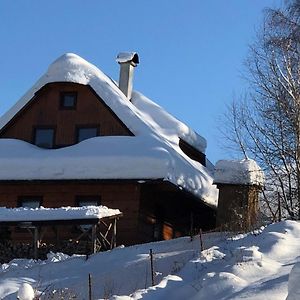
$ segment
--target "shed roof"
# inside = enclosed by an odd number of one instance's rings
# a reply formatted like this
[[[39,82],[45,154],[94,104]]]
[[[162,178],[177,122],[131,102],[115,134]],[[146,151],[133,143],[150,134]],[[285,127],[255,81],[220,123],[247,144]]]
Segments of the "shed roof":
[[[264,186],[264,174],[262,170],[254,160],[247,158],[248,159],[236,160],[219,160],[216,164],[215,168],[214,181],[215,184],[223,184],[244,185],[251,185]]]
[[[118,209],[110,209],[104,206],[86,206],[82,207],[71,207],[49,208],[40,207],[35,209],[22,207],[16,208],[12,208],[0,207],[0,225],[15,225],[20,224],[27,225],[37,225],[56,224],[56,225],[69,223],[72,224],[97,224],[101,219],[110,218],[117,218],[123,215]]]

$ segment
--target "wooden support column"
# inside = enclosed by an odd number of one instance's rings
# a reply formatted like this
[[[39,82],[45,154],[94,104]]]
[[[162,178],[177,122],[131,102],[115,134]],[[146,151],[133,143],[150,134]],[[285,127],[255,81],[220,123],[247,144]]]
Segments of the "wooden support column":
[[[97,251],[97,225],[92,225],[92,253],[96,253]]]
[[[193,239],[194,231],[194,215],[192,211],[191,210],[190,217],[190,235],[191,239]]]
[[[112,239],[111,248],[115,248],[116,247],[116,243],[117,227],[117,218],[114,218],[113,229]]]
[[[37,259],[38,259],[38,250],[40,245],[38,244],[40,244],[39,237],[39,229],[38,227],[34,227],[34,233],[33,237],[34,239],[33,243],[34,253],[34,258]]]
[[[60,247],[59,231],[60,230],[56,227],[58,226],[52,226],[53,231],[55,235],[55,245],[57,248]]]

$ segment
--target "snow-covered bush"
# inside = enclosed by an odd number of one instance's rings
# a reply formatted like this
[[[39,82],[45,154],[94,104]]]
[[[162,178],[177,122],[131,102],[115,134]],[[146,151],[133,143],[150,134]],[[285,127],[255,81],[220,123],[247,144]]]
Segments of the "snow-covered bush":
[[[27,283],[22,283],[17,294],[17,299],[22,300],[34,300],[35,294],[33,289],[31,285]]]

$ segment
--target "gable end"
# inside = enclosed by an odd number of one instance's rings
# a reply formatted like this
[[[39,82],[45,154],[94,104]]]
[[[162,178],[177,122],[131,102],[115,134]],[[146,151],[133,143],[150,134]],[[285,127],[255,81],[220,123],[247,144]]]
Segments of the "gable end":
[[[34,97],[0,130],[0,138],[12,138],[26,141],[30,143],[34,143],[34,132],[36,128],[42,128],[49,127],[56,129],[54,148],[72,145],[77,142],[77,129],[80,127],[90,127],[95,126],[99,128],[97,135],[104,136],[132,136],[134,135],[111,109],[96,93],[89,85],[65,82],[55,82],[53,83],[48,83],[35,93]],[[61,104],[61,96],[63,93],[76,94],[76,106],[72,109],[62,109]]]

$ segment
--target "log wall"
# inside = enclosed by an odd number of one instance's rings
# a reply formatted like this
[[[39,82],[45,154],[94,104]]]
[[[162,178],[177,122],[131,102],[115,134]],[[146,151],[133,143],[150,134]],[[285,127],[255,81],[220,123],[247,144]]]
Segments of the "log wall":
[[[137,235],[140,191],[138,183],[123,181],[104,182],[80,181],[59,181],[57,182],[4,182],[0,183],[0,206],[4,206],[13,208],[18,206],[18,200],[20,196],[38,196],[42,197],[42,206],[47,207],[77,206],[76,198],[79,196],[99,196],[101,200],[101,204],[111,208],[117,208],[125,215],[118,221],[117,234],[117,243],[129,245],[138,242]]]
[[[260,187],[256,186],[242,185],[218,184],[219,194],[217,217],[217,226],[227,230],[243,232],[255,229],[258,224],[259,196]]]
[[[45,127],[54,128],[55,132],[55,136],[54,147],[60,147],[75,144],[77,141],[77,127],[97,127],[99,135],[104,136],[120,136],[133,135],[130,131],[101,99],[96,94],[91,87],[79,84],[71,83],[50,83],[39,90],[34,97],[0,132],[0,138],[13,138],[23,140],[32,143],[34,140],[34,132],[36,127]],[[61,92],[77,92],[77,101],[75,109],[62,109],[60,103],[60,98]]]

